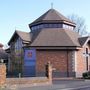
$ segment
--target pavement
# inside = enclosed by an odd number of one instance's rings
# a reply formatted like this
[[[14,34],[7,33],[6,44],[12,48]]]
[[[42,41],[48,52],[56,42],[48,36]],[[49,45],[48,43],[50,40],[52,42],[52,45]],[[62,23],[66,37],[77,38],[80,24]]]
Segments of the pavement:
[[[54,79],[53,82],[52,86],[51,84],[41,83],[43,84],[37,84],[39,85],[35,84],[31,86],[26,84],[22,86],[18,85],[10,86],[8,87],[11,88],[6,90],[90,90],[90,80],[76,79]]]
[[[59,79],[57,80],[53,80],[53,84],[52,85],[46,84],[39,85],[35,85],[31,87],[31,85],[29,88],[29,85],[25,87],[16,86],[13,88],[17,88],[13,90],[90,90],[90,80],[82,80],[68,79]]]

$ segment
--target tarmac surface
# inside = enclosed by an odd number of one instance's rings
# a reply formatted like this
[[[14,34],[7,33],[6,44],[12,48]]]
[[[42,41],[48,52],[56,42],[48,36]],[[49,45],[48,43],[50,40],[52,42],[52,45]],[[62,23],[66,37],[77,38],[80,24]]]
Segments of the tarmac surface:
[[[51,85],[43,85],[45,84],[41,85],[37,85],[39,86],[35,85],[31,87],[27,86],[28,87],[21,87],[17,86],[16,89],[17,90],[90,90],[90,80],[72,80],[74,79],[70,80],[62,80],[58,79],[60,80],[53,80],[53,84]]]

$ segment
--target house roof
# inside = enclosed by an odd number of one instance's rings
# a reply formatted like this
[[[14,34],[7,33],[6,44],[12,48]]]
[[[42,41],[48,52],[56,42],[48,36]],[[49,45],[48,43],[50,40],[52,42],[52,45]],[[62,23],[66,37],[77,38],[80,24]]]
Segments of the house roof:
[[[25,32],[16,30],[8,43],[9,45],[10,43],[16,36],[17,34],[24,42],[27,41],[25,42],[30,42],[31,41],[30,34],[30,33]]]
[[[8,59],[8,54],[4,51],[6,50],[0,49],[0,59]]]
[[[42,29],[38,34],[31,44],[30,46],[80,46],[80,44],[78,40],[79,36],[79,34],[73,31],[69,30],[62,29],[58,28],[50,28],[52,29],[48,28],[50,29]]]
[[[3,44],[0,43],[0,47],[3,47]]]
[[[35,47],[80,47],[84,45],[89,37],[79,37],[81,36],[77,33],[73,31],[68,29],[68,30],[60,28],[50,28],[48,29],[49,28],[45,29],[38,30],[34,33],[32,33],[34,34],[20,31],[15,31],[15,32],[10,40],[8,44],[10,45],[10,43],[15,37],[17,34],[23,41],[24,42],[30,42],[32,43],[28,46]]]
[[[82,46],[83,46],[87,40],[89,38],[90,38],[89,36],[85,36],[87,37],[81,37],[80,36],[79,41],[81,45]],[[90,40],[90,39],[89,39],[89,40]]]
[[[60,13],[54,9],[49,9],[47,12],[42,15],[37,19],[30,24],[29,25],[30,27],[34,25],[40,24],[41,23],[57,23],[61,22],[69,24],[75,26],[75,23],[74,23]]]
[[[31,41],[30,35],[31,34],[27,32],[17,31],[16,32],[20,37],[23,41]]]

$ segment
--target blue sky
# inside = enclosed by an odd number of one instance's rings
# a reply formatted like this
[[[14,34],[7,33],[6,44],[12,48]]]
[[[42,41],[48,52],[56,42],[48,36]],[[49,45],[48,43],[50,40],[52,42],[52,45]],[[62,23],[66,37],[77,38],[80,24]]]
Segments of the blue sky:
[[[48,10],[49,9],[51,8],[51,4],[53,1],[53,8],[57,10],[65,16],[67,16],[73,14],[77,14],[79,16],[84,18],[85,20],[85,22],[87,26],[87,31],[90,32],[90,24],[89,26],[90,20],[90,0],[0,0],[0,43],[7,44],[13,34],[15,30],[15,29],[28,32],[30,31],[28,25],[30,23],[33,21]]]

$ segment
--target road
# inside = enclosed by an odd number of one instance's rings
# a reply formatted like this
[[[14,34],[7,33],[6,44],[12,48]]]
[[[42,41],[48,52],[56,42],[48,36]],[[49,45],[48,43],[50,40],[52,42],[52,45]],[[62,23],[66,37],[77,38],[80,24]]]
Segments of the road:
[[[90,90],[90,81],[78,80],[54,80],[53,83],[53,85],[46,85],[42,86],[28,87],[23,87],[16,90]]]

